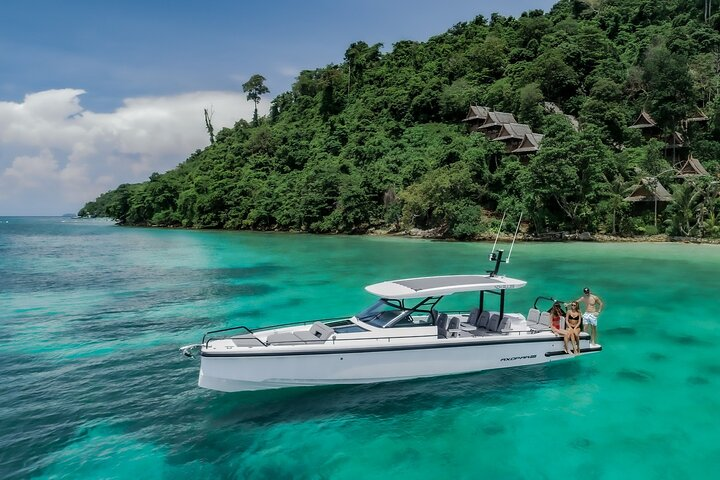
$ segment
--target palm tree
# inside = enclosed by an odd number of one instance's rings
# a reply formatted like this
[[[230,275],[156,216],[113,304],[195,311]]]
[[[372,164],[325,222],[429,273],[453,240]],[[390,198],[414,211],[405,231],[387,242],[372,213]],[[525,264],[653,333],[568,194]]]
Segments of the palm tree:
[[[696,190],[697,194],[701,197],[695,209],[696,217],[696,224],[699,229],[699,236],[702,238],[708,225],[705,217],[712,218],[712,222],[709,224],[711,228],[716,225],[716,219],[715,210],[717,205],[716,201],[720,192],[720,184],[716,181],[712,181],[706,184],[702,181],[698,183]]]
[[[676,186],[673,192],[674,201],[672,221],[674,230],[684,236],[690,236],[699,225],[703,214],[698,212],[698,208],[701,203],[703,193],[703,189],[693,182],[687,182],[687,183]]]
[[[607,185],[609,186],[607,190],[608,197],[605,203],[612,213],[612,233],[614,236],[617,232],[616,223],[617,213],[627,205],[624,199],[629,192],[631,185],[629,182],[625,181],[621,175],[616,175],[612,181],[606,180]]]

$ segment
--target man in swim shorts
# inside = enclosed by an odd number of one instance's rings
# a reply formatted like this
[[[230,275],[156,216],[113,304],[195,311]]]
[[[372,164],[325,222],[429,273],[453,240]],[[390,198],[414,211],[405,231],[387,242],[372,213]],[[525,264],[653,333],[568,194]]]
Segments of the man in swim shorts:
[[[585,312],[582,317],[583,319],[585,331],[590,330],[591,338],[591,345],[597,345],[597,324],[598,318],[604,307],[603,301],[597,296],[591,293],[589,288],[585,287],[583,290],[583,295],[576,301],[585,305]]]

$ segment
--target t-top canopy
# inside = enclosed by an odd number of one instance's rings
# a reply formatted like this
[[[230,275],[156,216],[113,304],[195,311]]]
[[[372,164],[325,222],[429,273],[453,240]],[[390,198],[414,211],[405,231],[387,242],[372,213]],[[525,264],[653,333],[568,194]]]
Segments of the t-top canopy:
[[[499,290],[519,288],[526,286],[526,281],[501,276],[477,275],[453,275],[451,276],[443,276],[423,277],[389,281],[373,284],[365,287],[366,291],[379,297],[394,299],[419,298],[450,295],[454,293],[490,290]]]

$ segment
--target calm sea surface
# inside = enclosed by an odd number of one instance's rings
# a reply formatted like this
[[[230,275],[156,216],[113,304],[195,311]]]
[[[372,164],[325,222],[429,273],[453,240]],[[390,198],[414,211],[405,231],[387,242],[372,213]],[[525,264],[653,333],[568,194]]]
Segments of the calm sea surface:
[[[672,244],[518,244],[504,273],[528,280],[528,286],[509,295],[511,309],[526,312],[537,294],[574,299],[587,284],[608,304],[599,326],[603,353],[549,365],[396,383],[227,394],[197,388],[198,361],[180,356],[178,346],[198,342],[205,331],[242,324],[250,326],[354,313],[373,300],[361,287],[382,280],[414,276],[483,272],[487,267],[488,244],[448,243],[406,239],[120,228],[98,220],[0,217],[0,322],[4,339],[0,364],[0,478],[313,478],[524,479],[705,478],[720,469],[720,278],[720,246]]]

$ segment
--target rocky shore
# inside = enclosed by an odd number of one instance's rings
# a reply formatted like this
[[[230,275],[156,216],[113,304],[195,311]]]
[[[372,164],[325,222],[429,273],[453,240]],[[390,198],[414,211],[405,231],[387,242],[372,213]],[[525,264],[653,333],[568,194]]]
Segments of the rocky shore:
[[[517,237],[517,241],[534,242],[554,242],[573,241],[606,243],[613,242],[626,242],[630,243],[649,242],[655,243],[664,242],[710,244],[720,244],[720,238],[677,237],[663,234],[653,235],[645,235],[623,236],[604,234],[592,234],[588,232],[577,233],[561,232],[553,232],[537,235],[520,232]],[[423,230],[415,228],[403,231],[397,231],[378,229],[370,229],[367,234],[374,235],[405,236],[409,237],[442,240],[454,240],[444,236],[437,229]],[[495,233],[487,233],[474,238],[473,241],[495,241]],[[503,232],[498,239],[502,241],[512,241],[513,236]]]

